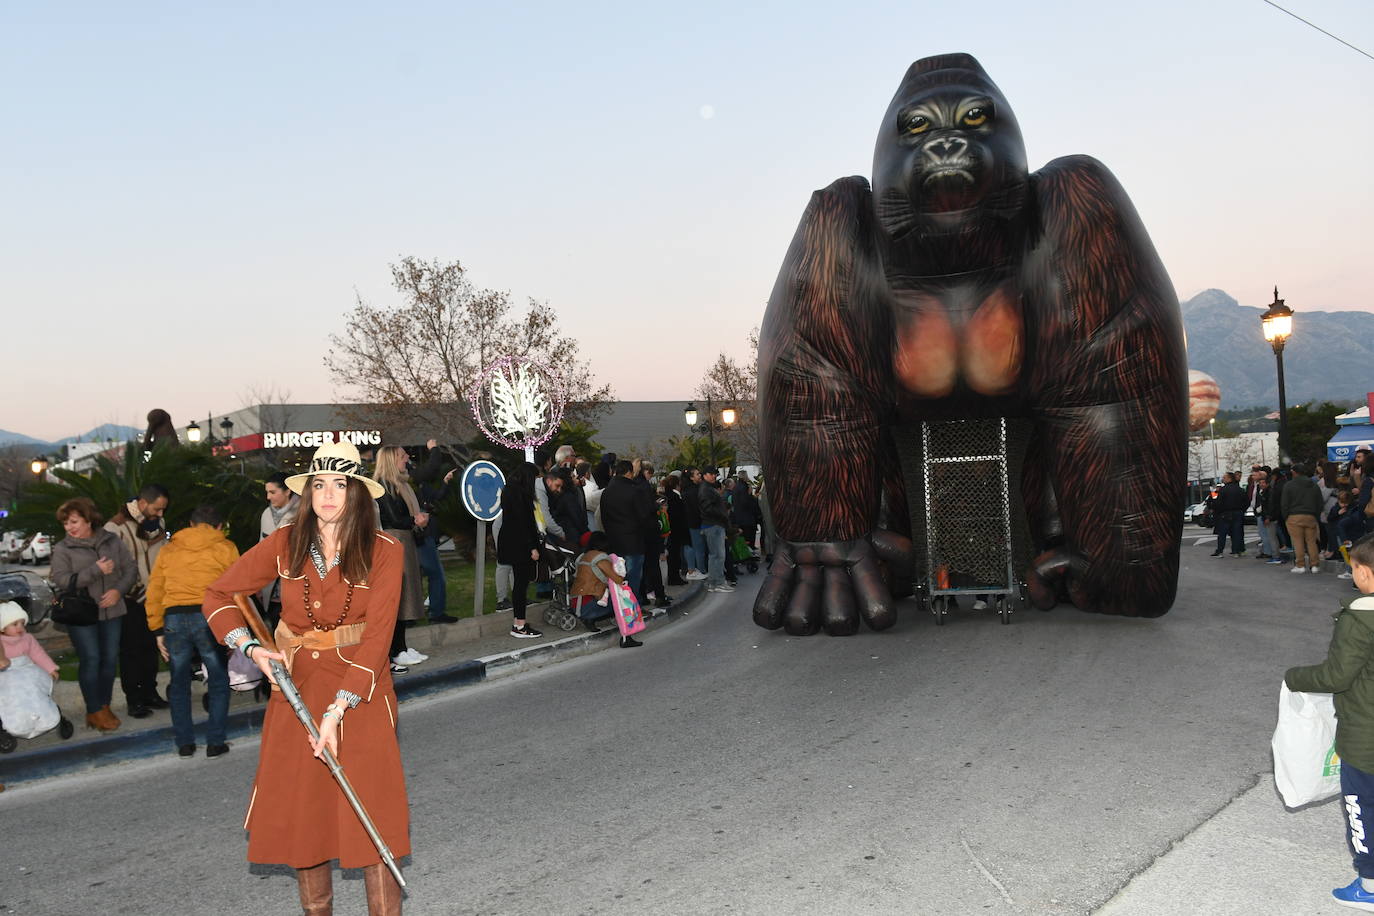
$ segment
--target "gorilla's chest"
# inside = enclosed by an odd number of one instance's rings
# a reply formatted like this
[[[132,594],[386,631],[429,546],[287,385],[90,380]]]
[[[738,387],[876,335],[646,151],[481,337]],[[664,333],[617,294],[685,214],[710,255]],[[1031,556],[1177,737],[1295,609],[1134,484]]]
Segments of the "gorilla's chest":
[[[1003,399],[1016,392],[1024,363],[1026,334],[1022,302],[1016,283],[1006,281],[993,285],[973,283],[917,290],[893,290],[892,299],[894,323],[893,372],[902,400],[939,401],[953,397],[963,400]]]

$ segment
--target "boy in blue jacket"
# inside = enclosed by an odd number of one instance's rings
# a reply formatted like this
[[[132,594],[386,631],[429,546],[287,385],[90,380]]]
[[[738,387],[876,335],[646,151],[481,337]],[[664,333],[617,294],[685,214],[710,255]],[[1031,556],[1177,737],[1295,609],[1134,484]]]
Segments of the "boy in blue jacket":
[[[1357,876],[1348,886],[1331,891],[1337,903],[1357,909],[1374,912],[1374,837],[1364,825],[1365,811],[1374,812],[1374,534],[1362,538],[1349,550],[1353,580],[1361,595],[1344,603],[1336,617],[1334,632],[1326,660],[1318,665],[1290,668],[1285,675],[1286,685],[1293,691],[1333,693],[1337,721],[1335,748],[1341,759],[1341,793],[1346,812],[1347,838]]]

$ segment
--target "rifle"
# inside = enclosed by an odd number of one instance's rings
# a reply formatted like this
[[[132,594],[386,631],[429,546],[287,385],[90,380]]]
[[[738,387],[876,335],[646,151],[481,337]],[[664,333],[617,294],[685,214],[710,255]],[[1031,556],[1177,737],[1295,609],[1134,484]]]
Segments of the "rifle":
[[[352,787],[336,757],[328,748],[323,747],[322,758],[347,799],[378,852],[400,887],[405,887],[406,883],[392,853]],[[283,663],[275,659],[270,659],[270,667],[277,686],[313,740],[318,741],[320,733],[310,713]],[[235,593],[234,600],[257,641],[269,651],[276,652],[275,642],[251,601],[243,594]]]

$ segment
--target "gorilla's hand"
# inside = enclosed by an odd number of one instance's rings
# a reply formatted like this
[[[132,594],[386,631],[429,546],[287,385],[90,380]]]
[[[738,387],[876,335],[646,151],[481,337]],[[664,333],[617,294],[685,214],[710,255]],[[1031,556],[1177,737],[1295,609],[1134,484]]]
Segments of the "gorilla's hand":
[[[778,542],[768,576],[756,598],[753,614],[756,623],[768,629],[784,628],[790,635],[812,635],[822,627],[832,636],[852,635],[858,628],[861,617],[874,631],[891,627],[896,621],[895,603],[883,580],[878,558],[899,562],[910,555],[910,542],[888,531],[877,531],[870,537],[840,542]]]

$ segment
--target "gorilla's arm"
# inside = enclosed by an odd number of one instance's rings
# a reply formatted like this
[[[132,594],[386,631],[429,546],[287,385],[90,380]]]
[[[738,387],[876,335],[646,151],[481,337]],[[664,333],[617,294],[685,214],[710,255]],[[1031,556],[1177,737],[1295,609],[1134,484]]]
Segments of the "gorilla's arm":
[[[769,576],[757,597],[753,616],[760,625],[799,634],[815,632],[822,625],[833,635],[853,633],[861,616],[876,629],[895,622],[893,603],[881,579],[869,536],[877,521],[880,498],[880,433],[890,361],[890,320],[879,287],[882,275],[875,256],[871,194],[863,178],[846,178],[814,194],[802,218],[771,295],[760,336],[759,387],[762,456],[779,545]]]
[[[1037,312],[1028,323],[1033,334],[1030,385],[1038,427],[1036,450],[1045,460],[1027,466],[1043,469],[1044,481],[1028,480],[1025,487],[1041,552],[1029,577],[1032,598],[1040,607],[1050,607],[1061,593],[1085,610],[1149,617],[1165,614],[1175,598],[1186,460],[1187,380],[1181,317],[1174,290],[1128,197],[1108,170],[1093,159],[1078,156],[1055,160],[1035,175],[1043,236],[1027,266],[1028,300]]]

